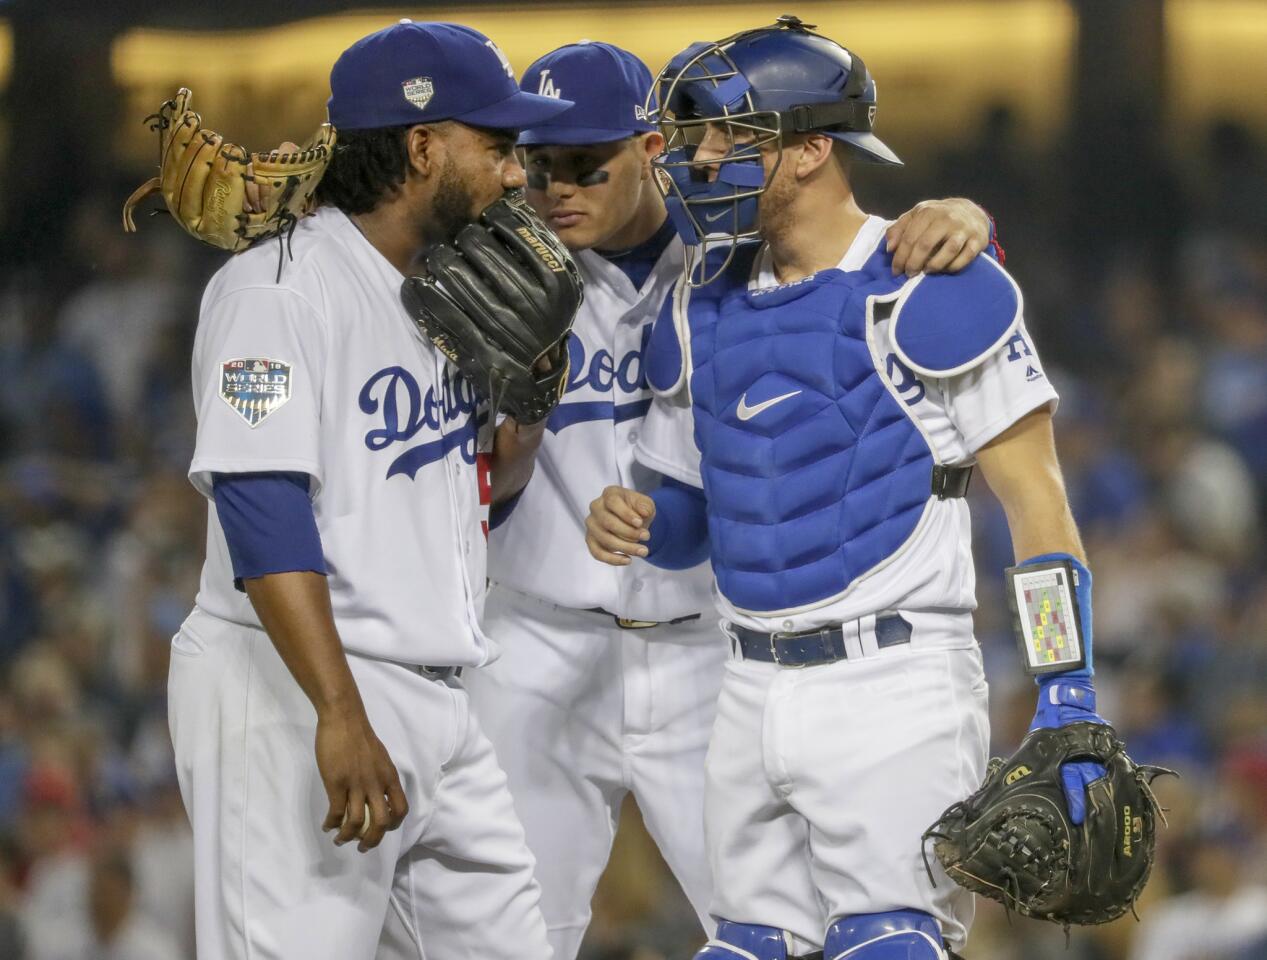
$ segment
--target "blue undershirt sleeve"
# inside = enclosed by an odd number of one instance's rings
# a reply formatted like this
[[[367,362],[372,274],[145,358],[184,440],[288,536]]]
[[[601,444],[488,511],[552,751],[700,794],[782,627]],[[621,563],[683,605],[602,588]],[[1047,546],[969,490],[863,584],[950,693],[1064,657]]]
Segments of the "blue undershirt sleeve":
[[[664,477],[661,486],[650,494],[656,505],[656,513],[649,530],[650,538],[646,543],[648,550],[647,561],[656,567],[672,570],[690,569],[708,559],[710,551],[705,495],[701,489],[680,482],[670,477]]]
[[[323,551],[313,509],[308,494],[310,479],[306,473],[261,472],[236,474],[212,474],[213,492],[218,516],[227,544],[237,589],[243,590],[242,581],[275,573],[305,571],[326,574]]]

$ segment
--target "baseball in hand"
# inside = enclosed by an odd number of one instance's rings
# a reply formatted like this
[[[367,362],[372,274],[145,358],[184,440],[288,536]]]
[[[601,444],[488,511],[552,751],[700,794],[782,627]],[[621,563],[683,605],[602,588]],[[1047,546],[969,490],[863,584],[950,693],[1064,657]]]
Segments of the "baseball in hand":
[[[367,803],[363,808],[364,812],[364,816],[360,827],[358,831],[358,836],[363,839],[369,828],[371,821],[371,812]],[[341,824],[340,829],[346,826],[350,818],[348,811],[346,807]]]

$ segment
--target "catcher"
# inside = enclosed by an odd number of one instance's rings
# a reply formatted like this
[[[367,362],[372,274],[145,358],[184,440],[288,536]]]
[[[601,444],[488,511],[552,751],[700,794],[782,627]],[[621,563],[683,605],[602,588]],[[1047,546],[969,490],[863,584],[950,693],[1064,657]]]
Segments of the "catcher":
[[[876,84],[862,59],[789,15],[774,24],[686,48],[661,73],[654,96],[668,149],[655,161],[674,223],[695,265],[654,325],[647,374],[657,398],[634,451],[643,464],[670,471],[651,495],[610,486],[591,504],[587,542],[595,558],[620,565],[635,557],[671,570],[708,555],[730,650],[706,761],[705,834],[715,887],[711,909],[718,931],[696,960],[940,960],[967,940],[973,897],[920,867],[921,838],[933,818],[984,780],[988,742],[987,686],[973,630],[974,584],[966,490],[976,468],[1005,509],[1019,565],[1007,573],[1026,662],[1040,677],[1034,729],[1020,754],[996,773],[986,793],[957,806],[936,829],[939,855],[951,877],[1045,917],[1073,923],[1107,919],[1125,909],[1143,884],[1153,855],[1152,771],[1135,768],[1097,712],[1091,672],[1091,577],[1057,463],[1051,418],[1058,400],[1026,329],[1020,289],[997,258],[979,257],[956,275],[894,276],[884,220],[861,210],[852,187],[856,163],[900,166],[899,157],[875,134]],[[682,430],[651,430],[656,409],[676,419]],[[994,782],[1019,788],[1012,794],[990,792]]]
[[[572,261],[528,213],[503,198],[525,181],[513,150],[518,129],[545,121],[571,103],[522,93],[493,41],[464,26],[405,21],[362,39],[343,53],[331,73],[330,130],[304,151],[251,158],[201,128],[184,95],[160,110],[161,188],[170,210],[189,232],[229,250],[286,230],[288,255],[279,268],[270,244],[257,245],[230,259],[209,282],[202,301],[192,364],[198,436],[189,478],[208,499],[208,551],[195,608],[172,642],[169,715],[180,787],[195,833],[197,945],[202,958],[426,956],[547,959],[550,954],[531,857],[493,750],[469,710],[460,672],[497,656],[479,626],[485,588],[487,508],[525,485],[544,414],[559,394],[566,334],[581,297]],[[402,305],[402,286],[421,255],[428,273],[405,292],[416,316]],[[251,175],[273,189],[248,199]],[[493,394],[508,417],[494,432]],[[424,322],[443,349],[421,336],[415,320]]]

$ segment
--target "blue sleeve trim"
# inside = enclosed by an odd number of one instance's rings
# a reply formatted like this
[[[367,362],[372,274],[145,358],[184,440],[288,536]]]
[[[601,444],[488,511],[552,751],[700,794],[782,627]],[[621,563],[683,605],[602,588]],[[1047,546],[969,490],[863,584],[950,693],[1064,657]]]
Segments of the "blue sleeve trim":
[[[1041,686],[1044,679],[1056,678],[1092,677],[1094,673],[1093,664],[1092,575],[1089,569],[1070,553],[1054,552],[1028,558],[1020,563],[1019,566],[1050,561],[1069,561],[1078,577],[1075,586],[1075,600],[1078,606],[1079,624],[1081,632],[1086,665],[1082,668],[1065,672],[1049,674],[1037,677],[1036,681]]]
[[[262,472],[237,474],[212,474],[213,492],[219,520],[225,536],[237,588],[242,589],[242,581],[276,573],[302,571],[326,574],[323,551],[313,509],[308,495],[310,478],[306,473]]]
[[[646,544],[648,550],[647,561],[659,568],[673,570],[685,570],[698,565],[708,559],[710,553],[705,496],[701,489],[664,476],[661,487],[650,494],[656,505],[656,514],[649,529],[650,537]]]
[[[490,507],[489,524],[490,530],[495,530],[508,520],[521,499],[526,485],[510,497],[498,504],[494,504]]]

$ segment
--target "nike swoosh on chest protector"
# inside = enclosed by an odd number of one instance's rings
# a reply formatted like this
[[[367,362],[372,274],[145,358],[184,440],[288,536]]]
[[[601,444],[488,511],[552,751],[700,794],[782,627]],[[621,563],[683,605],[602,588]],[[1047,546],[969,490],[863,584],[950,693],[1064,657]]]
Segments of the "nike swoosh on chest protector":
[[[802,391],[798,390],[775,397],[752,406],[748,406],[746,402],[746,393],[741,396],[737,409],[738,418],[742,421],[748,421],[765,410],[789,398],[799,395]]]

